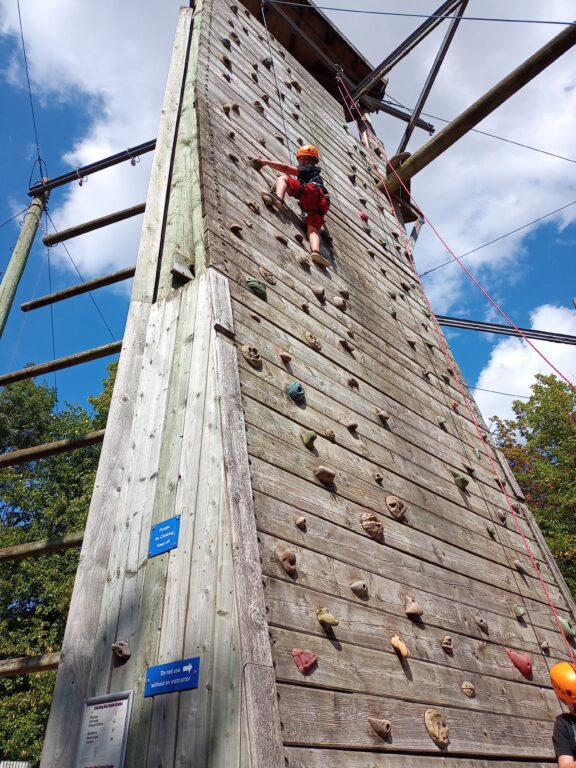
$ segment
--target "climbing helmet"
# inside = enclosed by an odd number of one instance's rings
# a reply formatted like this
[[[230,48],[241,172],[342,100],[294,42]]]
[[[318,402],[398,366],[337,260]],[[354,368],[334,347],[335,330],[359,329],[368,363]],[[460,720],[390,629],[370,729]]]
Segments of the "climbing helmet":
[[[576,665],[566,662],[559,662],[550,669],[550,677],[552,685],[556,694],[560,700],[566,703],[576,703]]]
[[[304,145],[299,147],[296,153],[296,158],[298,159],[302,157],[312,157],[319,161],[319,151],[316,146],[310,145]]]

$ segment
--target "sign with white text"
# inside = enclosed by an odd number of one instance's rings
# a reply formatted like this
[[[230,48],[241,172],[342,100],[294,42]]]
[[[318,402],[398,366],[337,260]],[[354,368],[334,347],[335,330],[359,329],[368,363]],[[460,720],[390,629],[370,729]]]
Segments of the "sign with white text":
[[[75,768],[123,768],[132,700],[132,691],[125,691],[86,699],[83,720],[81,728],[77,759]]]
[[[180,520],[180,516],[177,516],[161,522],[152,527],[150,536],[148,557],[153,557],[178,547]]]
[[[148,697],[183,690],[190,689],[198,687],[200,662],[200,657],[195,657],[165,664],[154,666],[147,669],[144,697]]]

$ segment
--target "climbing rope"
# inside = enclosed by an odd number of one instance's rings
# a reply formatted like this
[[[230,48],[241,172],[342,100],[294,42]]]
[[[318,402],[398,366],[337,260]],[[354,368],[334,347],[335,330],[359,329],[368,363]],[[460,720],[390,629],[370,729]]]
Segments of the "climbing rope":
[[[476,418],[459,371],[455,367],[454,376],[457,387],[484,448],[485,453],[496,481],[505,498],[507,505],[515,523],[549,606],[557,627],[572,663],[576,663],[576,657],[563,628],[553,600],[541,573],[529,543],[525,535],[513,504],[508,494],[488,445],[484,438],[484,433]],[[366,146],[371,156],[372,166],[384,183],[387,177],[382,172],[368,137],[370,133],[376,141],[384,159],[386,168],[391,168],[383,145],[372,131],[360,109],[341,78],[337,76],[337,82],[345,107],[354,120],[362,124],[366,132]],[[452,368],[452,361],[447,343],[424,289],[415,265],[404,228],[398,217],[390,194],[384,184],[384,190],[402,235],[403,244],[426,305],[432,319],[440,345],[448,366]],[[527,339],[463,265],[459,262],[462,267],[491,302],[526,341],[548,362],[544,355]],[[423,214],[425,221],[429,224],[448,252],[455,260],[456,257],[427,217]],[[421,210],[397,172],[392,168],[402,188],[417,207]],[[570,386],[574,386],[567,378],[560,374]],[[555,371],[556,367],[549,363]]]
[[[291,149],[291,144],[283,104],[282,94],[279,85],[277,76],[275,62],[271,42],[271,37],[268,29],[265,8],[266,0],[261,0],[261,12],[263,23],[265,28],[270,59],[272,63],[271,67],[273,72],[276,90],[278,95],[278,100],[283,124],[284,132],[286,139],[290,162],[293,162],[295,157]]]

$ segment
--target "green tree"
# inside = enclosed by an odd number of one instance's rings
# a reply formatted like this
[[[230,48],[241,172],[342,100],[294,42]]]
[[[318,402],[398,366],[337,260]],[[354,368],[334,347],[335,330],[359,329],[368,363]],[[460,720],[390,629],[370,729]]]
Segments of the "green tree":
[[[100,450],[99,445],[82,449],[0,471],[0,548],[83,530],[90,501]],[[2,563],[0,570],[0,658],[48,653],[60,649],[79,554],[76,549],[40,557]],[[79,435],[105,426],[117,364],[111,364],[102,393],[90,399],[91,410],[68,404],[60,411],[55,411],[56,399],[53,389],[30,380],[6,387],[0,394],[0,453]],[[0,679],[0,759],[29,759],[36,765],[39,760],[55,677],[54,672]]]
[[[495,440],[503,451],[526,497],[527,501],[572,592],[576,596],[576,392],[572,387],[553,376],[538,374],[529,399],[525,402],[515,401],[513,407],[516,419],[510,420],[493,419],[496,429]]]

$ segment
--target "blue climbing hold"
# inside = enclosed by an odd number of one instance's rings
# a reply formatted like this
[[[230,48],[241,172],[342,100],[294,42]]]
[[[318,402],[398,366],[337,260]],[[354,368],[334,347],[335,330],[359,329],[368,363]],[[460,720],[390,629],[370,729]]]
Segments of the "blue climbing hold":
[[[295,381],[286,386],[286,391],[289,397],[296,403],[300,403],[305,401],[305,392],[301,382]]]

